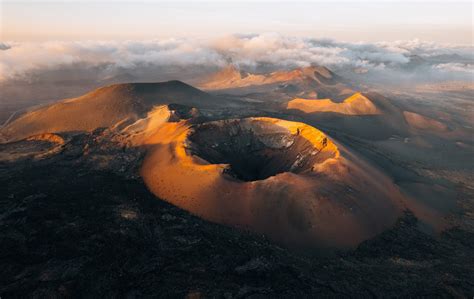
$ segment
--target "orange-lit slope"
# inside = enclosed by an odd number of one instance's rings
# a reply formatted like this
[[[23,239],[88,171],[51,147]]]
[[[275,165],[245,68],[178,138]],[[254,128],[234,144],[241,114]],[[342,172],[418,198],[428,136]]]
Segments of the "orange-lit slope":
[[[214,102],[213,97],[193,87],[178,81],[170,81],[161,83],[142,83],[120,84],[103,87],[77,98],[62,101],[24,114],[0,130],[0,140],[7,141],[19,140],[29,136],[44,133],[51,133],[71,131],[90,131],[100,127],[110,127],[119,123],[131,123],[141,118],[156,105],[174,103],[196,106],[202,106]]]
[[[349,115],[373,115],[380,114],[380,112],[374,104],[366,97],[360,93],[356,93],[341,103],[336,103],[329,99],[303,99],[297,98],[288,102],[287,109],[294,109],[302,111],[306,113],[329,112],[339,113]]]
[[[290,246],[351,247],[391,226],[401,211],[399,190],[382,174],[362,162],[344,158],[345,149],[340,153],[340,148],[319,130],[304,124],[269,118],[248,118],[250,119],[220,121],[192,127],[188,122],[166,123],[146,142],[151,146],[140,172],[150,190],[157,196],[206,219],[220,223],[247,228],[267,235]],[[233,163],[231,150],[238,146],[243,147],[236,154],[243,153],[251,160],[253,151],[244,149],[257,145],[268,147],[258,149],[258,159],[266,159],[267,163],[275,163],[275,158],[287,168],[272,176],[257,180],[245,181],[229,174],[229,164],[224,162],[210,163],[198,155],[205,152],[208,157],[226,157]],[[197,140],[191,137],[211,129],[208,134],[202,133]],[[279,151],[284,151],[284,155],[271,156]],[[201,137],[209,138],[209,142],[203,141]]]
[[[337,84],[338,82],[335,75],[331,71],[324,67],[312,67],[300,68],[288,71],[277,71],[267,74],[260,74],[242,73],[234,66],[230,66],[204,79],[203,82],[198,87],[209,90],[219,90],[224,89],[239,88],[248,86],[261,85],[284,82],[313,80],[315,83],[324,84]]]

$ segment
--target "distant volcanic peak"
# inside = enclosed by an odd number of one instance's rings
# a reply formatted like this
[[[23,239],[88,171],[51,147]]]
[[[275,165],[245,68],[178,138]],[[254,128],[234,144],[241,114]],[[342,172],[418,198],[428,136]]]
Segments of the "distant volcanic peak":
[[[306,99],[296,98],[287,103],[287,109],[294,109],[302,111],[306,113],[331,112],[349,115],[376,115],[381,113],[379,109],[374,105],[372,101],[362,94],[358,92],[347,98],[341,103],[334,102],[330,99]]]
[[[250,118],[243,119],[219,121],[202,124],[194,127],[188,138],[191,152],[212,164],[229,164],[228,173],[243,181],[252,181],[265,179],[276,174],[284,172],[302,173],[313,170],[313,165],[329,158],[336,158],[339,154],[337,148],[322,132],[301,123],[294,123],[268,118]]]
[[[305,78],[309,78],[316,79],[316,75],[319,75],[319,77],[323,77],[327,79],[331,79],[334,75],[328,68],[321,66],[310,66],[306,67],[297,68],[290,70],[280,70],[270,73],[267,77],[280,78],[286,77],[291,80],[291,79],[296,80],[300,80]]]
[[[447,126],[444,124],[436,120],[416,113],[407,111],[404,111],[403,114],[405,119],[410,126],[415,129],[422,130],[427,130],[432,131],[443,132],[447,130]]]
[[[154,92],[162,90],[184,90],[205,93],[194,87],[179,80],[169,80],[171,81],[157,82],[147,82],[125,83],[120,83],[108,85],[97,89],[84,95],[101,94],[107,93],[128,92],[140,93],[147,92]]]
[[[332,79],[333,75],[331,71],[324,67],[314,66],[307,67],[299,68],[291,70],[284,70],[276,71],[266,75],[266,81],[270,82],[300,81],[307,80],[323,81],[328,82],[328,80]]]
[[[105,94],[121,93],[133,91],[134,87],[134,83],[117,83],[105,86],[104,86],[91,91],[80,97],[78,98],[93,96],[97,96]]]
[[[67,102],[76,101],[80,101],[85,99],[97,101],[101,101],[104,99],[112,100],[117,102],[127,100],[132,100],[136,101],[137,99],[145,97],[150,94],[161,93],[165,96],[170,93],[188,93],[193,96],[197,95],[202,96],[208,95],[206,93],[190,85],[178,80],[169,80],[171,81],[159,82],[133,83],[121,83],[113,84],[98,88],[87,93],[79,97],[65,100]]]
[[[249,74],[241,72],[235,65],[232,64],[207,77],[204,81],[205,81],[201,86],[202,88],[213,89],[217,89],[223,86],[228,86],[240,81]]]
[[[143,83],[136,83],[118,84],[117,87],[121,87],[127,90],[132,90],[139,94],[143,94],[161,92],[180,92],[182,93],[187,92],[193,95],[206,95],[206,93],[190,85],[178,80],[172,80],[163,82]]]
[[[306,76],[310,77],[314,79],[321,79],[319,78],[331,79],[335,76],[333,72],[332,72],[327,68],[323,66],[310,66],[308,67],[304,67],[300,69],[299,70]]]
[[[292,82],[313,81],[318,84],[327,84],[332,85],[338,83],[334,80],[336,76],[327,68],[319,66],[312,66],[294,69],[292,70],[280,70],[267,74],[255,74],[240,72],[235,66],[231,65],[212,75],[205,79],[203,83],[199,86],[202,88],[212,90],[238,88],[250,86],[256,86],[284,82]]]
[[[421,64],[426,62],[426,59],[425,59],[419,55],[415,55],[417,54],[413,55],[409,55],[408,57],[410,61],[410,63],[412,63]]]
[[[224,68],[215,75],[221,78],[232,79],[241,79],[241,78],[246,76],[246,73],[240,70],[236,65],[232,64]]]
[[[343,101],[346,103],[355,103],[363,101],[371,101],[360,92],[357,92]]]
[[[143,117],[156,106],[176,103],[196,107],[209,106],[217,104],[215,98],[208,94],[181,81],[174,80],[160,83],[129,83],[115,84],[103,87],[76,98],[63,100],[24,114],[0,129],[0,138],[5,141],[11,141],[20,140],[32,135],[44,133],[53,133],[73,131],[91,131],[100,127],[115,128],[117,124],[129,124]]]

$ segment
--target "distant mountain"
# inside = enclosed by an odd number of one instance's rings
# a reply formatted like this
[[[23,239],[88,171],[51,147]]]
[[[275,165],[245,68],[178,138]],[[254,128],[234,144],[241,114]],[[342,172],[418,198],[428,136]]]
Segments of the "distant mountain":
[[[422,57],[418,55],[409,55],[407,58],[410,60],[407,63],[403,64],[402,63],[400,67],[402,70],[409,71],[413,71],[418,69],[421,67],[425,66],[425,67],[429,66],[429,61]]]
[[[97,89],[77,98],[67,99],[38,109],[20,116],[0,130],[0,140],[7,141],[17,140],[41,133],[47,133],[73,131],[90,131],[100,127],[109,127],[121,122],[126,123],[132,122],[142,117],[155,106],[165,104],[176,103],[198,107],[210,106],[218,102],[214,97],[202,91],[180,81],[169,81],[160,83],[138,83],[116,84]]]
[[[340,95],[348,96],[354,92],[345,80],[325,67],[319,66],[314,66],[273,72],[266,74],[256,74],[244,72],[231,65],[203,79],[198,85],[201,89],[212,91],[220,91],[233,94],[258,93],[266,93],[271,92],[294,96],[323,98],[325,97],[340,98]]]

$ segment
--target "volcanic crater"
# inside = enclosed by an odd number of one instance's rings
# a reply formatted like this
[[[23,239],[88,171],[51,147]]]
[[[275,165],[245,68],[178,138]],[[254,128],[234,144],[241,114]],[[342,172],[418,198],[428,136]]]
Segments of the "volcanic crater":
[[[312,142],[302,135],[298,127],[295,134],[280,129],[276,129],[265,120],[227,120],[202,124],[194,127],[188,138],[190,142],[188,147],[191,153],[213,164],[229,164],[224,172],[242,181],[252,181],[263,180],[269,177],[285,172],[301,173],[310,172],[314,169],[314,165],[336,155],[336,152],[320,153],[331,142],[327,137],[320,138],[320,142]]]
[[[352,155],[342,146],[332,141],[326,134],[307,124],[266,117],[251,117],[251,118],[217,120],[197,124],[189,120],[164,123],[145,141],[150,147],[140,172],[148,188],[158,197],[208,220],[247,229],[267,235],[273,239],[291,247],[334,248],[352,247],[392,225],[400,213],[398,192],[389,179],[362,161],[345,158]]]

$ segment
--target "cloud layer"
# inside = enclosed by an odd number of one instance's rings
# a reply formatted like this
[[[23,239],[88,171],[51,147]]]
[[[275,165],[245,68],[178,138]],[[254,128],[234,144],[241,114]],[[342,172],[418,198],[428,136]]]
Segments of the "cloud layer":
[[[474,52],[472,47],[460,47],[452,45],[441,45],[417,40],[393,42],[367,43],[350,43],[331,40],[283,36],[276,34],[260,34],[258,35],[237,35],[211,40],[176,39],[120,42],[114,41],[104,42],[92,41],[86,42],[0,43],[0,80],[41,78],[46,72],[66,70],[70,71],[93,69],[98,79],[129,73],[145,80],[151,69],[164,69],[177,66],[182,71],[187,68],[194,70],[199,67],[218,68],[232,63],[247,71],[257,71],[308,66],[314,64],[327,66],[333,69],[350,71],[356,69],[358,73],[379,73],[383,72],[392,77],[402,73],[414,73],[427,70],[435,76],[452,77],[472,76],[474,65]]]

